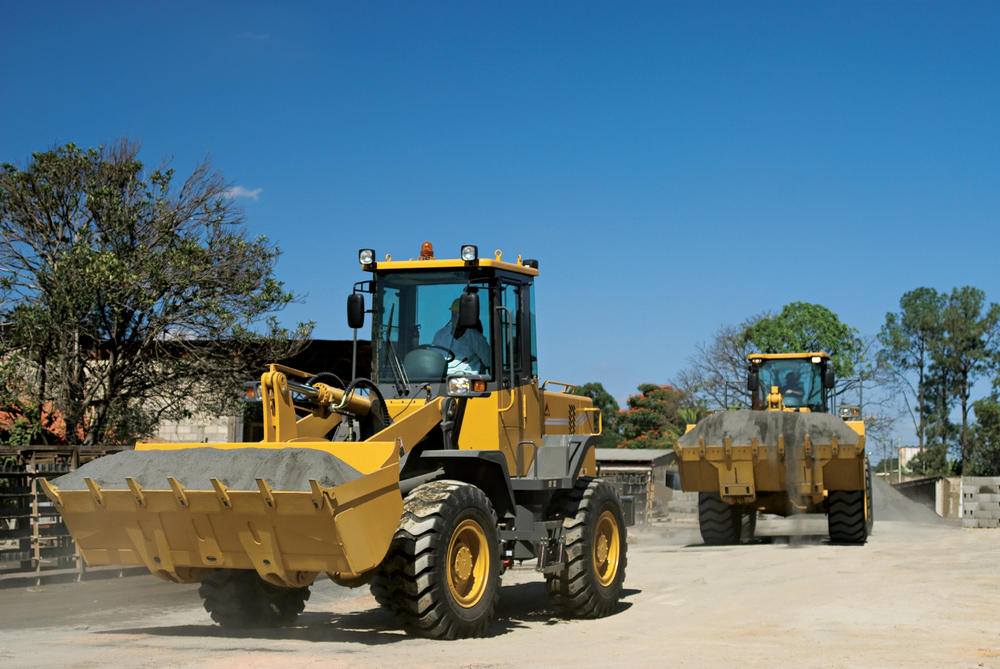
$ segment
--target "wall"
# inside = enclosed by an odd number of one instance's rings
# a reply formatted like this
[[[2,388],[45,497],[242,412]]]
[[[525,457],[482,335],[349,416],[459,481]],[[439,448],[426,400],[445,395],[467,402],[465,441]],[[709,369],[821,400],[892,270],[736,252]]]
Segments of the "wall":
[[[955,519],[959,519],[961,515],[961,477],[948,477],[939,479],[936,483],[935,496],[935,510],[938,515],[946,518]]]
[[[962,477],[962,521],[963,527],[979,528],[1000,528],[1000,477]]]
[[[907,481],[900,483],[893,484],[897,491],[898,491],[913,501],[917,502],[931,509],[935,509],[936,505],[936,484],[938,480],[935,478],[921,478]]]
[[[182,421],[162,421],[156,433],[154,441],[161,441],[187,443],[243,442],[243,415],[218,417],[198,416]]]

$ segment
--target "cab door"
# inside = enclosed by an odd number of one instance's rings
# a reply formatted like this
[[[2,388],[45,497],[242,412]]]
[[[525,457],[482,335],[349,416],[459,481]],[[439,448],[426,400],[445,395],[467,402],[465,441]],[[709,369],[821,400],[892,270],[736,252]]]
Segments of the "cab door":
[[[537,382],[537,371],[534,340],[534,312],[532,302],[532,283],[510,279],[501,281],[496,316],[499,324],[501,353],[499,408],[501,450],[506,452],[511,472],[519,476],[525,475],[529,470],[542,437],[543,405]]]

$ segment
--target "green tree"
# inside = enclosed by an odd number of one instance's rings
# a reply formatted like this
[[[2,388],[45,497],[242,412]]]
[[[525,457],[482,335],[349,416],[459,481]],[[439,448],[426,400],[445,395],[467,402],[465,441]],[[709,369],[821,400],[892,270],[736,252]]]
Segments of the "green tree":
[[[931,363],[933,353],[940,344],[943,333],[942,314],[947,298],[932,288],[920,287],[905,293],[899,300],[899,313],[887,312],[885,322],[878,336],[882,347],[879,354],[890,374],[902,391],[902,397],[917,429],[918,444],[922,448],[926,442],[925,437],[927,414],[928,369]],[[916,373],[916,384],[911,383],[907,377],[912,373]]]
[[[603,429],[599,446],[603,448],[616,448],[621,441],[621,435],[618,431],[615,424],[619,411],[619,404],[611,394],[607,392],[600,382],[589,382],[575,387],[573,394],[580,395],[591,398],[596,408],[600,409]]]
[[[939,442],[926,447],[920,452],[908,461],[907,466],[912,474],[924,476],[946,476],[952,471],[947,456],[947,447],[945,443]]]
[[[685,405],[685,397],[683,393],[670,385],[643,384],[637,387],[640,393],[628,397],[628,408],[619,413],[616,424],[623,439],[619,447],[628,448],[651,448],[668,449],[673,447],[685,428],[685,422],[679,412]]]
[[[678,409],[677,414],[679,420],[683,422],[684,425],[695,425],[701,420],[709,415],[709,411],[701,406],[691,406]]]
[[[925,425],[925,447],[931,445],[940,445],[947,451],[950,444],[956,443],[960,433],[960,427],[952,423],[951,417],[955,398],[953,391],[954,384],[951,371],[938,365],[932,364],[925,379],[925,401],[921,411],[926,418]]]
[[[1000,305],[993,303],[987,305],[984,291],[970,286],[952,289],[942,313],[944,333],[939,346],[933,351],[933,364],[945,381],[945,387],[957,398],[961,415],[961,422],[959,434],[960,460],[963,466],[968,462],[970,443],[969,414],[972,408],[971,395],[975,382],[985,375],[996,370],[997,360],[1000,355]]]
[[[962,469],[964,474],[976,476],[1000,476],[1000,398],[995,394],[987,398],[981,399],[973,403],[976,420],[973,432],[973,436],[968,465]]]
[[[85,150],[71,144],[34,154],[24,170],[7,163],[0,166],[0,265],[4,360],[18,360],[20,379],[32,391],[9,408],[38,406],[65,420],[65,440],[74,443],[126,442],[152,431],[160,419],[187,416],[191,410],[223,411],[235,398],[249,366],[289,353],[289,333],[278,328],[272,313],[294,299],[272,275],[279,251],[264,238],[248,239],[240,210],[227,195],[229,184],[204,161],[177,189],[172,169],[143,170],[136,144],[123,140],[111,146]],[[293,338],[305,337],[310,326],[300,325]],[[34,434],[45,437],[39,425]]]
[[[834,372],[843,379],[853,376],[863,349],[863,344],[856,329],[841,322],[836,314],[822,305],[800,302],[794,302],[784,306],[779,314],[764,318],[750,325],[743,331],[743,337],[762,353],[778,353],[824,351],[831,355]]]

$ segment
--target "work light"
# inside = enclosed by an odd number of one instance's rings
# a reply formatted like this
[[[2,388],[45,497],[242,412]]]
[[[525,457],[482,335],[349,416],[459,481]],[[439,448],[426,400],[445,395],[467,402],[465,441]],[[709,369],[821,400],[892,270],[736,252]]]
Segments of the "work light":
[[[482,375],[474,375],[470,376],[449,376],[447,379],[447,395],[454,397],[480,397],[488,395],[487,386],[488,376]]]

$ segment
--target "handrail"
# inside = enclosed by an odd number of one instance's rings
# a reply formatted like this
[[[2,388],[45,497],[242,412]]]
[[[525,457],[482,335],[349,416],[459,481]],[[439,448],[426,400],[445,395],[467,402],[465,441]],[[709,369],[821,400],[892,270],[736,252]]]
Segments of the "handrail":
[[[579,408],[575,411],[583,413],[596,413],[597,419],[597,432],[591,432],[591,436],[598,436],[602,434],[603,430],[603,415],[599,407],[595,407],[583,408]]]
[[[509,361],[510,375],[509,384],[510,400],[508,404],[505,408],[499,410],[500,413],[505,413],[511,409],[515,403],[514,348],[513,326],[514,326],[512,313],[509,308],[500,305],[494,308],[499,312],[506,312],[507,317],[509,352]],[[504,322],[501,317],[501,326]]]
[[[573,384],[550,380],[546,380],[541,386],[541,390],[545,390],[546,386],[550,383],[554,385],[563,387],[562,394],[572,394],[572,391],[576,389],[577,385]]]

